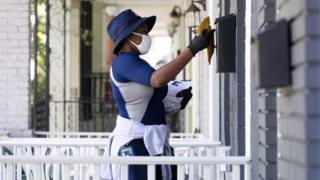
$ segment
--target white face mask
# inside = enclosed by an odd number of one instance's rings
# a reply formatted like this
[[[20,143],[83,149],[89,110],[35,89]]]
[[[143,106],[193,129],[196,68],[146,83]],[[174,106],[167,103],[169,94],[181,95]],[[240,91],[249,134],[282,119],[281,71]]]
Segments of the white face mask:
[[[136,44],[130,40],[129,40],[132,44],[136,46],[139,51],[142,55],[147,53],[149,50],[151,46],[152,40],[150,36],[148,35],[138,33],[134,32],[131,33],[137,35],[138,35],[142,37],[142,39],[141,43],[137,45],[138,44]]]

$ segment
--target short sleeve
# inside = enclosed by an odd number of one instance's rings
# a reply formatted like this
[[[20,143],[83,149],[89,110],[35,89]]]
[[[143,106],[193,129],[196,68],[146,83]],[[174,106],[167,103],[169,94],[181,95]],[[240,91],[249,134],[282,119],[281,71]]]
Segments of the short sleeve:
[[[150,86],[150,82],[151,78],[152,75],[155,70],[147,63],[135,55],[130,54],[126,55],[121,55],[117,58],[112,67],[113,68],[113,72],[116,80],[120,82],[134,82],[142,84],[148,86]]]

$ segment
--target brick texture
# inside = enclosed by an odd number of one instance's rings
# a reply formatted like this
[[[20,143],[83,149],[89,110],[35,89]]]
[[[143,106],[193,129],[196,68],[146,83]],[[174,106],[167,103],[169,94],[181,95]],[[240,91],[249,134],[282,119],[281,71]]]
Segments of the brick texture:
[[[268,89],[258,90],[253,87],[252,91],[254,91],[252,95],[252,109],[253,119],[257,119],[257,125],[251,126],[258,129],[252,129],[252,131],[256,133],[258,137],[258,147],[254,150],[258,152],[258,164],[257,162],[258,170],[258,175],[254,179],[268,180],[277,179],[277,111],[277,104],[276,89]],[[252,20],[252,36],[254,37],[260,32],[265,30],[270,25],[275,22],[276,18],[276,0],[258,0],[253,2],[252,11],[253,15]],[[256,49],[252,48],[252,57],[256,59]],[[256,69],[252,65],[252,75],[256,74]],[[253,76],[252,80],[255,87],[257,83],[256,80]],[[255,121],[251,123],[256,123]]]
[[[0,97],[1,101],[0,106],[0,130],[24,130],[29,128],[29,111],[30,107],[29,100],[29,71],[30,49],[29,6],[29,0],[0,0],[0,75]]]
[[[278,179],[289,180],[294,180],[303,179],[308,180],[319,179],[320,175],[320,159],[319,155],[320,149],[320,81],[320,55],[319,51],[320,47],[320,2],[316,0],[277,0],[277,6],[278,12],[277,19],[285,18],[291,21],[291,37],[292,43],[291,50],[292,82],[292,86],[288,88],[279,90],[279,97],[277,102],[278,120]]]

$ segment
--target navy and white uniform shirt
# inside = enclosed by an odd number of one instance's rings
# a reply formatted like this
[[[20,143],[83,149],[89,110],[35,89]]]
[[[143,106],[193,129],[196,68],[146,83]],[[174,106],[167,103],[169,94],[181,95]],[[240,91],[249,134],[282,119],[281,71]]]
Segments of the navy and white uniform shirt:
[[[152,74],[155,70],[150,65],[140,58],[137,54],[133,53],[126,52],[118,55],[114,60],[110,71],[110,75],[112,80],[112,91],[114,99],[118,106],[119,115],[125,118],[135,120],[140,122],[146,125],[155,125],[166,124],[165,117],[165,111],[164,107],[163,100],[167,93],[168,88],[167,85],[159,88],[155,88],[151,87],[150,82]]]

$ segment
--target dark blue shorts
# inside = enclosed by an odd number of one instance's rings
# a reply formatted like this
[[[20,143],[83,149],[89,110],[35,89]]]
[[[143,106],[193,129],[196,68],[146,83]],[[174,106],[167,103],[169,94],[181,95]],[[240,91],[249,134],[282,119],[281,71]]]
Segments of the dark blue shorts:
[[[150,156],[144,144],[143,139],[134,139],[120,148],[119,153],[120,156]],[[129,165],[129,180],[147,180],[147,165]],[[160,165],[156,165],[156,180],[162,180],[161,167]],[[177,179],[175,178],[176,174],[176,167],[172,167],[173,175],[173,179]]]

